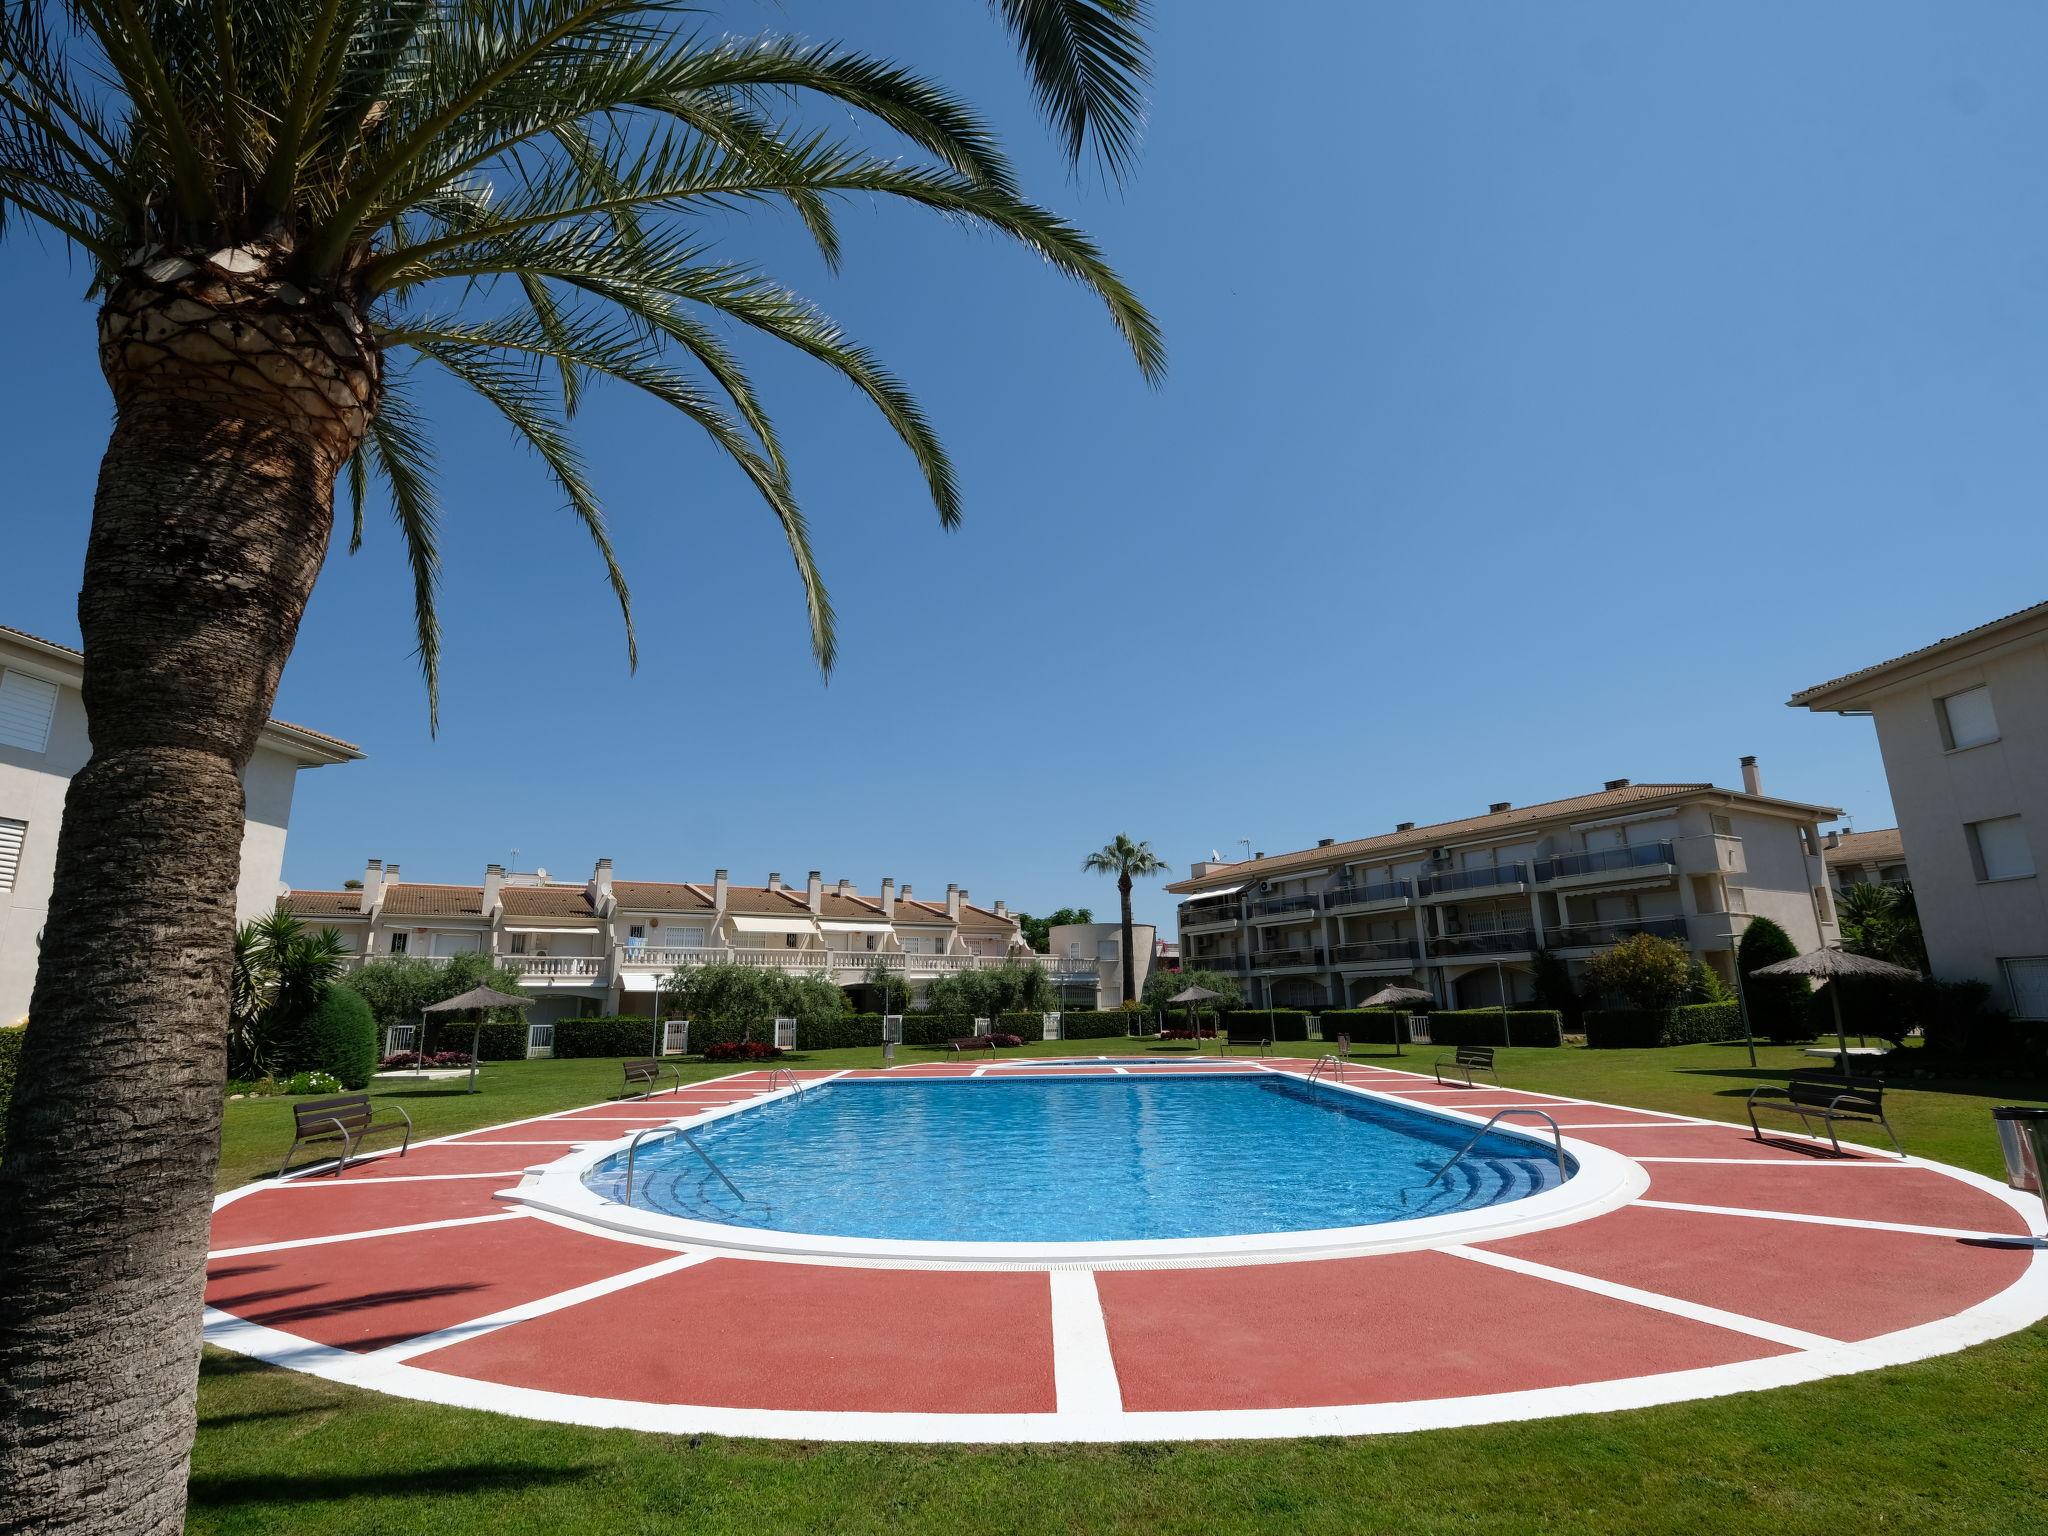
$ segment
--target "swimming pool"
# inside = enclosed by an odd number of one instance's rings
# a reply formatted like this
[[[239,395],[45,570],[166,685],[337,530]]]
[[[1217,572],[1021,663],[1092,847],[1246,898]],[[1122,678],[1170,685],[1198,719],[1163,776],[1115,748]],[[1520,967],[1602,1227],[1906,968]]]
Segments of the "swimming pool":
[[[1434,1187],[1429,1178],[1472,1134],[1473,1126],[1385,1100],[1309,1084],[1276,1073],[1036,1078],[1021,1074],[950,1080],[833,1082],[699,1126],[690,1144],[677,1135],[646,1142],[637,1153],[631,1206],[694,1223],[864,1239],[1006,1244],[1144,1242],[1350,1228],[1446,1215],[1538,1195],[1561,1184],[1554,1151],[1546,1140],[1491,1131]],[[615,1153],[585,1171],[583,1182],[596,1196],[624,1204],[624,1157]]]

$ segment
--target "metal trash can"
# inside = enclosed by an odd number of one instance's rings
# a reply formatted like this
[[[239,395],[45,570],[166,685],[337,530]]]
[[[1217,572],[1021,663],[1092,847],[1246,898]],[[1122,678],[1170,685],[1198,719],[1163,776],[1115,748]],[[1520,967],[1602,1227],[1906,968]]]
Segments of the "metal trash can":
[[[2048,1172],[2048,1109],[2001,1105],[1992,1110],[2006,1164],[2009,1187],[2034,1193],[2048,1203],[2048,1181],[2044,1181],[2044,1172]]]

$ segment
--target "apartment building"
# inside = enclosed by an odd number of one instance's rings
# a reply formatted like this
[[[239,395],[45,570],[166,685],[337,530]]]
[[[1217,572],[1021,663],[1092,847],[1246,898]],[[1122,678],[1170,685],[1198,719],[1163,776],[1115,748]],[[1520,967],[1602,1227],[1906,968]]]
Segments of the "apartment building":
[[[1122,935],[1120,922],[1056,925],[1049,930],[1049,955],[1078,968],[1066,973],[1078,977],[1087,974],[1079,968],[1093,962],[1094,973],[1083,986],[1072,987],[1062,1001],[1075,1008],[1116,1009],[1123,1001]],[[1136,961],[1132,984],[1134,996],[1141,995],[1154,963],[1162,959],[1155,925],[1133,923],[1133,939]]]
[[[1167,891],[1179,896],[1181,966],[1241,975],[1253,1002],[1314,1008],[1352,1005],[1389,983],[1420,986],[1445,1006],[1470,1007],[1529,1001],[1537,953],[1547,950],[1577,972],[1592,955],[1635,932],[1675,939],[1726,978],[1733,977],[1735,946],[1750,920],[1768,915],[1805,951],[1834,940],[1835,928],[1818,825],[1842,814],[1834,808],[1766,796],[1754,758],[1743,758],[1741,792],[1699,782],[1639,784],[1615,778],[1595,792],[1523,807],[1498,801],[1483,815],[1423,826],[1404,821],[1389,832],[1231,863],[1198,863]]]
[[[14,1023],[28,1012],[53,877],[58,834],[71,779],[91,754],[82,695],[83,657],[76,649],[0,625],[0,1024]],[[269,912],[281,891],[280,874],[296,778],[301,770],[359,760],[364,754],[351,744],[304,727],[273,720],[265,726],[243,778],[247,812],[236,897],[238,919]]]
[[[1857,883],[1873,883],[1905,887],[1912,884],[1899,828],[1888,828],[1863,833],[1830,831],[1824,839],[1824,857],[1831,885],[1838,891]]]
[[[942,900],[924,901],[886,877],[875,894],[862,894],[847,879],[828,885],[812,870],[801,887],[787,884],[774,872],[763,886],[734,885],[723,868],[703,883],[616,880],[611,859],[598,859],[589,880],[579,883],[489,866],[479,886],[404,882],[399,865],[371,859],[357,889],[291,891],[286,905],[308,925],[337,931],[363,966],[403,955],[443,964],[457,955],[481,951],[517,974],[532,998],[531,1021],[614,1013],[653,1015],[661,982],[674,971],[712,963],[751,965],[825,979],[847,988],[865,986],[876,966],[911,985],[914,1000],[936,978],[1019,961],[1041,965],[1062,985],[1095,987],[1095,956],[1033,955],[1005,902],[983,909],[958,885],[949,885]]]
[[[1914,651],[1801,691],[1788,703],[1815,712],[1870,716],[1875,725],[1902,841],[1901,859],[1909,855],[1915,899],[1932,971],[1940,980],[1978,980],[1990,986],[1998,1004],[2024,1020],[2048,1020],[2048,899],[2037,873],[2048,850],[2048,603],[2042,603]]]

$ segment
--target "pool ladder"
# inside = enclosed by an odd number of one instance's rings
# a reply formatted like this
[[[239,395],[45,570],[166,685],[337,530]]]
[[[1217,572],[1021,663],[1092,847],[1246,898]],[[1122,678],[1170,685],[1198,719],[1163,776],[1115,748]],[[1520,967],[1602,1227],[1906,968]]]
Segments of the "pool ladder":
[[[1431,1188],[1503,1118],[1510,1115],[1534,1115],[1549,1124],[1553,1135],[1555,1155],[1561,1181],[1568,1177],[1560,1129],[1553,1117],[1543,1110],[1532,1106],[1513,1106],[1497,1111],[1430,1179],[1423,1189]]]
[[[1317,1059],[1306,1081],[1312,1086],[1323,1080],[1326,1069],[1331,1078],[1341,1085],[1344,1081],[1346,1063],[1336,1055],[1326,1054]]]
[[[643,1139],[650,1136],[670,1134],[679,1135],[695,1154],[742,1203],[747,1203],[747,1198],[742,1192],[695,1140],[691,1130],[677,1124],[645,1127],[635,1132],[630,1140],[626,1158],[624,1204],[630,1207],[632,1202],[634,1171],[638,1147]]]
[[[794,1092],[796,1098],[800,1101],[806,1092],[805,1086],[795,1075],[791,1069],[781,1066],[772,1066],[767,1069],[769,1092],[774,1091],[777,1077],[781,1077]]]

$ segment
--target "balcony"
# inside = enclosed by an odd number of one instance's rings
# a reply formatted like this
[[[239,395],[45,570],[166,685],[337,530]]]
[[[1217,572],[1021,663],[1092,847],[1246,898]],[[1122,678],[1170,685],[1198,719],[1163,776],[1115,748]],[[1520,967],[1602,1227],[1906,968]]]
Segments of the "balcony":
[[[1036,966],[1054,977],[1091,979],[1099,974],[1100,961],[1047,955],[909,954],[900,952],[809,948],[696,946],[690,947],[635,946],[618,949],[615,956],[620,970],[665,972],[716,964],[745,966],[795,975],[824,977],[843,985],[861,982],[877,964],[889,974],[915,981],[1022,963]]]
[[[1207,926],[1235,926],[1240,920],[1240,900],[1234,896],[1184,903],[1179,910],[1179,925],[1184,930]]]
[[[1673,842],[1667,841],[1558,855],[1535,862],[1534,877],[1537,883],[1600,884],[1618,877],[1631,879],[1668,878],[1675,873],[1677,860]]]
[[[1320,899],[1313,894],[1296,894],[1252,901],[1249,906],[1250,919],[1254,924],[1269,923],[1314,916],[1320,909]]]
[[[1531,953],[1537,948],[1536,936],[1533,929],[1508,929],[1431,937],[1427,942],[1431,959],[1462,958],[1494,958]]]
[[[1689,935],[1687,920],[1684,916],[1565,925],[1546,932],[1546,946],[1553,950],[1588,949],[1605,949],[1635,934],[1647,934],[1684,943]]]
[[[1245,956],[1237,954],[1184,955],[1180,958],[1179,965],[1182,971],[1200,970],[1222,973],[1237,973],[1245,970]]]
[[[1334,946],[1329,951],[1330,962],[1337,967],[1393,963],[1411,964],[1419,958],[1418,944],[1414,939],[1360,942]]]
[[[516,973],[524,984],[542,987],[553,985],[592,985],[604,978],[605,962],[602,956],[535,956],[513,955],[497,960],[498,966]]]
[[[1693,914],[1686,919],[1689,942],[1696,951],[1733,949],[1753,917],[1749,913],[1722,912]]]
[[[1402,880],[1389,882],[1334,887],[1322,894],[1325,910],[1331,913],[1394,906],[1404,906],[1414,899],[1415,886],[1413,881]]]
[[[1684,837],[1677,840],[1678,869],[1684,874],[1719,873],[1725,875],[1743,875],[1747,873],[1746,855],[1743,841],[1738,835],[1716,833]]]
[[[1296,968],[1320,968],[1324,963],[1324,951],[1318,947],[1260,950],[1252,956],[1253,968],[1260,971]]]
[[[1418,892],[1422,897],[1436,899],[1481,890],[1492,892],[1508,889],[1524,889],[1528,882],[1528,866],[1518,862],[1513,864],[1479,867],[1425,876],[1418,881]]]

